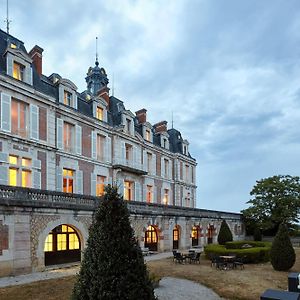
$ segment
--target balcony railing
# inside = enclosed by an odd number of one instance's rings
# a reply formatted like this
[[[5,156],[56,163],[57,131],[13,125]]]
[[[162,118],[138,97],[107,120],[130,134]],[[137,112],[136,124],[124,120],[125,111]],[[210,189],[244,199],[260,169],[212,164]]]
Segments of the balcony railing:
[[[113,161],[113,168],[119,168],[123,170],[141,175],[143,175],[147,174],[146,167],[146,166],[133,160],[128,160],[124,158],[116,157]]]

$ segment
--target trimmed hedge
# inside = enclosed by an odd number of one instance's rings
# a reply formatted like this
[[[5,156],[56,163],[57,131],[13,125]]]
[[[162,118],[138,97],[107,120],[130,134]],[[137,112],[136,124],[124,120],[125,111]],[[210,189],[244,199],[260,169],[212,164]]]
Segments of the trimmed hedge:
[[[271,242],[252,241],[235,241],[233,242],[227,242],[225,245],[226,248],[229,249],[243,249],[244,244],[245,245],[249,245],[253,247],[271,247]]]
[[[256,247],[241,249],[235,248],[231,248],[227,249],[226,247],[222,245],[214,244],[208,245],[204,247],[204,251],[207,258],[212,258],[213,256],[220,255],[230,255],[234,254],[238,258],[242,258],[245,264],[246,263],[251,263],[266,262],[270,260],[270,243],[264,243],[265,245],[261,247]],[[250,243],[244,241],[243,244],[248,244]]]

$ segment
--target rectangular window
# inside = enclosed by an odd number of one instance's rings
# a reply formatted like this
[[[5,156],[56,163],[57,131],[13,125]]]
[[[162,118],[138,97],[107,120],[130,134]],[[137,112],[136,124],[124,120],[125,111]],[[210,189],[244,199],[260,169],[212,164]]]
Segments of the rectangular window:
[[[130,160],[134,159],[132,157],[132,150],[133,152],[132,148],[133,149],[132,145],[126,144],[125,145],[125,156],[126,160]]]
[[[164,172],[165,178],[169,178],[169,161],[166,159],[164,159]]]
[[[169,190],[168,189],[164,189],[163,204],[168,205],[169,203]]]
[[[183,164],[184,163],[180,162],[180,180],[183,180]]]
[[[148,172],[151,173],[152,169],[151,171],[152,167],[151,169],[152,163],[152,154],[151,153],[147,153],[147,164]]]
[[[153,201],[153,186],[149,185],[147,185],[146,199],[147,203],[152,203]]]
[[[22,187],[31,187],[31,171],[29,170],[23,170],[21,171],[22,177]]]
[[[104,191],[106,178],[105,176],[97,176],[96,189],[96,196],[102,196],[104,195]]]
[[[70,92],[66,91],[64,91],[64,104],[70,106],[72,106],[72,94]]]
[[[145,139],[148,141],[152,140],[151,139],[151,134],[149,129],[146,129],[146,135]]]
[[[63,233],[61,234],[57,234],[57,250],[59,251],[66,250],[67,248],[67,234]]]
[[[65,122],[64,123],[64,134],[63,138],[64,142],[64,150],[69,151],[73,151],[75,142],[74,143],[75,137],[75,126],[69,123]]]
[[[68,249],[70,250],[79,249],[79,240],[75,232],[73,233],[71,233],[68,235],[69,239],[69,245]]]
[[[68,193],[73,193],[74,187],[74,171],[69,169],[63,169],[63,192]]]
[[[13,165],[17,165],[18,161],[18,157],[13,155],[9,155],[9,163]]]
[[[186,182],[188,182],[189,178],[189,167],[187,164],[185,167],[185,172]]]
[[[103,121],[103,108],[99,107],[97,107],[96,112],[96,118],[99,120]]]
[[[129,133],[131,133],[131,120],[130,119],[126,119],[126,131]]]
[[[17,99],[12,99],[11,102],[11,129],[12,133],[18,135],[22,137],[27,137],[28,126],[29,114],[29,105],[21,101],[15,100]]]
[[[9,185],[13,186],[17,186],[17,182],[18,182],[17,178],[18,170],[15,168],[9,168]]]
[[[191,178],[192,176],[191,180],[193,184],[194,182],[194,167],[191,167]]]
[[[104,159],[105,140],[105,137],[101,135],[97,134],[97,158],[98,160],[103,161]]]
[[[24,76],[25,66],[22,65],[16,62],[14,62],[13,65],[13,78],[18,79],[16,80],[24,81]]]
[[[129,181],[124,181],[124,200],[129,200],[127,201],[134,200],[133,196],[134,194],[133,186],[133,182]]]
[[[32,185],[32,176],[30,168],[31,168],[31,159],[25,158],[21,158],[20,156],[20,161],[18,156],[13,155],[9,155],[9,162],[11,166],[9,168],[9,185],[14,186],[31,187]],[[19,163],[19,162],[21,162],[21,167]]]
[[[49,252],[53,251],[53,235],[51,234],[49,234],[46,239],[44,246],[44,250],[45,252]]]

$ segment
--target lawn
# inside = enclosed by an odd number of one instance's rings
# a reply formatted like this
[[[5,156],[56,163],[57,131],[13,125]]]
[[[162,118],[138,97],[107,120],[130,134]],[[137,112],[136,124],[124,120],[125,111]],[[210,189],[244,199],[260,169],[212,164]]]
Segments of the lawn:
[[[257,300],[260,296],[267,288],[282,289],[287,289],[287,277],[289,272],[280,272],[274,271],[270,263],[246,265],[244,270],[234,270],[222,271],[211,268],[210,261],[202,258],[201,264],[192,265],[188,264],[175,264],[172,259],[166,259],[158,261],[152,261],[147,263],[149,270],[161,276],[168,276],[189,279],[203,284],[211,288],[221,296],[227,299],[242,299]],[[76,278],[73,276],[63,278],[37,282],[30,284],[23,285],[5,288],[0,288],[0,299],[11,300],[60,300],[69,299]],[[300,271],[300,248],[296,248],[297,260],[291,272],[295,272]]]

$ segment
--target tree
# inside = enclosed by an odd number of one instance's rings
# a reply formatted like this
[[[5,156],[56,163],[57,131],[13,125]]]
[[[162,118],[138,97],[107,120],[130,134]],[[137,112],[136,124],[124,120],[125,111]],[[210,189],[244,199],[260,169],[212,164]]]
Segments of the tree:
[[[290,226],[298,221],[298,217],[300,205],[300,184],[299,177],[295,177],[288,175],[279,175],[258,180],[249,195],[255,197],[247,202],[252,205],[250,207],[242,211],[247,225],[255,224],[264,230],[272,230],[276,232],[279,226],[279,224],[284,223]]]
[[[141,250],[136,241],[129,219],[129,212],[122,198],[117,192],[117,187],[107,186],[104,198],[94,216],[92,224],[89,231],[89,236],[79,274],[73,290],[72,299],[95,299],[116,300],[120,299],[141,300],[139,299],[151,300],[155,299],[153,287],[148,275]]]
[[[262,236],[260,228],[256,227],[254,230],[253,237],[254,241],[262,241]]]
[[[221,245],[225,245],[226,242],[229,242],[233,240],[232,232],[231,231],[228,225],[224,219],[221,224],[220,230],[218,236],[218,243]]]
[[[274,269],[278,271],[287,271],[294,265],[296,257],[295,252],[289,237],[288,232],[286,225],[282,224],[281,224],[277,233],[275,237],[274,238],[270,252],[270,257],[271,263]]]

